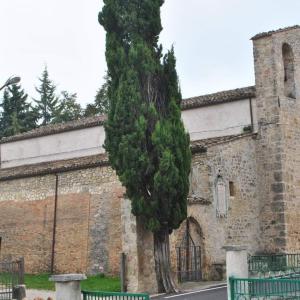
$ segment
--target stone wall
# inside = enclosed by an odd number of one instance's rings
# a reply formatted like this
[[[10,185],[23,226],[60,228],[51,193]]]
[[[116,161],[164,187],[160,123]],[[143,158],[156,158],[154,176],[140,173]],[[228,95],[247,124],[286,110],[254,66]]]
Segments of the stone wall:
[[[284,232],[279,232],[280,235],[284,234],[286,237],[286,247],[285,251],[289,253],[299,253],[300,245],[300,151],[299,153],[300,145],[300,103],[286,98],[286,102],[282,110],[282,123],[285,124],[284,139],[286,145],[285,150],[285,160],[284,169],[280,176],[287,178],[283,187],[286,193],[286,197],[284,203],[286,227]]]
[[[300,246],[300,161],[300,95],[300,28],[288,32],[282,33],[277,37],[277,47],[282,46],[283,43],[288,44],[291,49],[293,58],[291,70],[295,81],[295,93],[289,97],[286,97],[282,95],[286,92],[285,87],[282,87],[286,82],[284,78],[284,60],[281,58],[280,87],[280,111],[283,136],[284,149],[282,155],[282,160],[284,161],[282,173],[280,174],[284,183],[283,188],[285,194],[283,207],[285,211],[285,221],[286,225],[285,230],[279,233],[286,236],[286,246],[285,251],[289,253],[299,252]]]
[[[257,104],[259,131],[256,151],[258,182],[257,190],[260,209],[260,220],[261,242],[259,247],[261,252],[282,252],[299,250],[299,232],[298,228],[300,216],[299,205],[299,133],[300,129],[299,122],[299,101],[300,63],[300,29],[296,27],[269,33],[254,39],[254,52]],[[283,54],[283,47],[286,43],[291,47],[294,55],[293,65],[291,69],[294,73],[294,78],[296,83],[295,92],[295,97],[286,97],[285,85],[287,80]]]
[[[250,253],[265,252],[297,252],[300,248],[300,91],[300,27],[258,35],[253,38],[256,86],[185,100],[183,118],[192,136],[193,159],[188,202],[188,216],[191,223],[191,234],[195,244],[200,246],[202,278],[207,280],[220,279],[224,276],[225,256],[224,245],[246,246]],[[119,274],[119,255],[123,250],[127,256],[127,282],[129,291],[153,291],[157,288],[154,275],[153,238],[131,214],[130,201],[123,199],[124,190],[114,172],[108,165],[107,156],[102,153],[100,140],[88,147],[92,152],[79,151],[85,157],[0,169],[0,216],[1,258],[25,256],[26,272],[49,272],[52,254],[56,181],[58,184],[54,262],[55,272],[77,272]],[[21,145],[26,145],[30,149],[30,138],[44,139],[44,133],[38,131],[17,138],[11,137],[2,144],[2,154],[11,155],[12,161],[22,160]],[[172,268],[176,277],[176,246],[180,246],[186,227],[185,223],[171,235],[171,252]],[[82,125],[67,130],[68,135],[85,128],[97,135],[103,120],[93,121],[90,126]],[[250,105],[252,101],[254,133],[245,134],[240,127],[251,123]],[[55,149],[63,153],[72,148],[69,144],[62,151],[59,142],[52,150],[51,159],[62,159],[70,155],[55,156]],[[48,130],[46,140],[56,140],[55,135],[64,134],[65,128],[54,131]],[[286,44],[290,46],[294,56],[284,60],[282,48]],[[286,84],[288,71],[288,80],[293,78],[295,84]],[[21,153],[13,153],[13,143],[17,143],[16,151]],[[231,124],[236,129],[226,131]],[[231,136],[219,136],[228,133],[236,134]],[[211,137],[197,142],[197,138]],[[286,92],[291,87],[294,93]],[[45,156],[49,154],[44,146]],[[207,106],[208,101],[215,106]],[[286,71],[287,60],[290,65]],[[4,155],[1,162],[5,163]]]
[[[0,177],[0,235],[2,239],[1,257],[10,255],[14,257],[25,256],[27,272],[44,272],[49,271],[51,260],[51,250],[53,238],[53,228],[56,176],[57,169],[58,183],[57,222],[55,252],[55,272],[78,272],[119,274],[119,255],[123,250],[127,256],[128,267],[127,272],[129,280],[128,285],[129,291],[152,291],[156,289],[153,254],[153,238],[151,233],[147,233],[130,213],[130,203],[123,199],[124,190],[111,168],[107,164],[97,166],[95,162],[107,159],[95,157],[66,161],[60,161],[50,164],[29,166],[3,170]],[[244,135],[204,140],[193,157],[188,213],[193,219],[195,224],[193,232],[195,242],[201,246],[202,256],[202,270],[204,279],[220,279],[225,262],[225,252],[222,248],[226,243],[247,245],[252,252],[256,251],[258,237],[257,228],[256,175],[255,152],[256,135],[244,134]],[[222,176],[225,182],[228,205],[227,216],[217,217],[215,185],[218,175]],[[172,263],[175,277],[176,265],[176,253],[175,248],[181,240],[184,232],[184,224],[171,238]],[[234,182],[235,196],[229,197],[229,181]],[[71,169],[62,171],[63,167]],[[27,177],[21,179],[23,173]]]
[[[204,150],[205,140],[202,144],[201,150],[193,155],[190,183],[190,193],[188,201],[188,215],[190,222],[190,232],[195,244],[201,248],[201,263],[202,279],[207,280],[221,280],[225,278],[225,254],[224,245],[246,246],[250,253],[255,253],[258,249],[259,237],[259,223],[257,222],[259,214],[259,207],[257,203],[256,161],[255,156],[256,134],[245,134],[238,136],[233,136],[229,138],[217,138],[213,141],[207,140],[207,146]],[[130,204],[129,200],[124,200],[122,206],[123,248],[127,256],[127,270],[128,288],[130,292],[143,291],[156,291],[156,286],[154,272],[153,249],[153,236],[144,230],[130,212]],[[176,248],[181,244],[185,231],[186,221],[170,237],[171,261],[174,278],[176,279],[177,263]],[[221,175],[226,186],[227,212],[225,216],[218,216],[217,212],[216,185],[216,179]],[[234,184],[234,195],[230,196],[229,181]]]
[[[192,220],[198,224],[191,232],[192,237],[196,244],[201,245],[202,259],[202,275],[205,280],[221,279],[224,275],[225,263],[225,251],[223,248],[226,244],[246,246],[251,254],[258,249],[259,231],[259,227],[257,221],[259,209],[257,204],[255,146],[256,142],[255,135],[246,135],[233,140],[209,146],[206,153],[198,153],[193,156],[192,168],[194,169],[191,180],[192,197],[189,198],[188,215]],[[222,176],[225,186],[228,211],[226,216],[217,216],[217,201],[215,192],[216,188],[215,183],[218,175]],[[173,236],[172,254],[173,270],[176,271],[176,260],[175,247],[179,245],[182,239],[184,232],[185,223],[183,223],[180,229],[175,232]],[[229,180],[234,184],[234,196],[230,196],[229,185]],[[197,190],[193,189],[193,182],[198,182],[197,186]]]
[[[56,272],[62,273],[69,272],[77,272],[119,274],[119,256],[122,251],[121,238],[121,229],[120,202],[124,191],[111,168],[106,166],[98,167],[60,173],[58,175],[57,218],[54,268]],[[0,182],[0,236],[2,237],[1,252],[2,257],[10,256],[14,257],[25,256],[26,272],[32,273],[39,272],[48,272],[50,268],[53,237],[53,229],[55,194],[56,176],[55,174],[4,181]]]
[[[131,212],[131,202],[127,199],[123,199],[121,206],[122,216],[122,247],[126,257],[126,286],[128,292],[140,292],[157,293],[157,284],[155,270],[154,255],[153,234],[145,229],[138,218],[134,217]]]

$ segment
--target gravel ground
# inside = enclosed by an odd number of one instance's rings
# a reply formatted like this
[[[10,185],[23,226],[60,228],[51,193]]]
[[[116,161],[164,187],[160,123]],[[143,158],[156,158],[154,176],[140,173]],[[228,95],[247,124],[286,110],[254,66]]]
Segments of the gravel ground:
[[[43,299],[43,300],[47,300],[48,297],[50,297],[54,300],[55,300],[55,292],[53,291],[42,290],[38,290],[26,289],[26,299],[29,300],[33,300],[37,297],[39,297]]]

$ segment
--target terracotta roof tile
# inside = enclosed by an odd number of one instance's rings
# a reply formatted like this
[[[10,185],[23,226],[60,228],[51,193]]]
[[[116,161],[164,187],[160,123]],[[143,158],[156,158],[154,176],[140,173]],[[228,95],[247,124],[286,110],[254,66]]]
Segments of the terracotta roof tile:
[[[99,154],[97,155],[87,156],[64,160],[45,162],[40,163],[9,168],[0,169],[0,181],[12,180],[13,179],[30,177],[70,171],[96,167],[105,165],[109,165],[108,158],[106,154]]]
[[[255,86],[251,86],[247,87],[241,88],[219,92],[190,98],[184,99],[182,102],[182,110],[190,109],[209,105],[218,104],[228,102],[230,102],[243,99],[255,97],[256,93],[256,91]]]
[[[251,40],[254,40],[265,37],[270,36],[275,33],[278,33],[294,29],[299,29],[300,27],[299,25],[293,25],[295,26],[284,27],[286,28],[281,28],[277,30],[273,30],[265,32],[259,33],[252,37]]]
[[[192,153],[201,152],[206,152],[206,149],[213,146],[220,144],[226,143],[238,139],[251,136],[255,137],[258,134],[254,133],[243,133],[241,134],[232,135],[226,136],[216,137],[198,140],[196,141],[192,141],[191,144],[191,149]]]

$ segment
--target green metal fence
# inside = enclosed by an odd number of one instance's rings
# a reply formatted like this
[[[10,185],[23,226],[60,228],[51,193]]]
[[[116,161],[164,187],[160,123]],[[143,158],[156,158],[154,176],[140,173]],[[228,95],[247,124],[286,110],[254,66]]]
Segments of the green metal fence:
[[[123,293],[111,292],[91,291],[82,291],[83,299],[84,300],[148,300],[150,299],[148,294],[141,294]]]
[[[229,280],[230,286],[230,292],[231,300],[252,300],[283,299],[294,299],[292,300],[300,299],[300,280],[288,279],[248,279],[235,278],[231,277]]]
[[[283,271],[282,272],[291,270],[294,271],[300,271],[300,254],[269,254],[265,255],[255,255],[249,257],[248,262],[249,270],[250,274],[258,273],[277,272]]]

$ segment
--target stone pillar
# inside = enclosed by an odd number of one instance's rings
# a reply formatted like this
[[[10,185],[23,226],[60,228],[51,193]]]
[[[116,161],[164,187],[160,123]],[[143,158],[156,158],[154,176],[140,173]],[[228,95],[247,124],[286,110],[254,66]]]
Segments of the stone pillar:
[[[25,285],[17,285],[13,287],[13,299],[20,300],[26,299],[26,289]]]
[[[242,246],[225,246],[224,248],[226,251],[226,264],[227,282],[228,300],[231,300],[231,296],[230,293],[231,289],[229,279],[231,277],[244,278],[248,278],[248,255],[247,248]]]
[[[55,275],[51,276],[49,280],[55,282],[56,296],[56,300],[81,300],[81,294],[80,281],[85,280],[86,276],[83,274],[64,274],[62,275]]]
[[[141,292],[156,293],[158,289],[157,286],[154,262],[154,255],[153,234],[150,232],[144,229],[138,218],[137,218],[131,214],[131,202],[127,199],[123,199],[121,208],[122,210],[122,252],[124,252],[126,256],[126,279],[127,291],[132,293]]]

